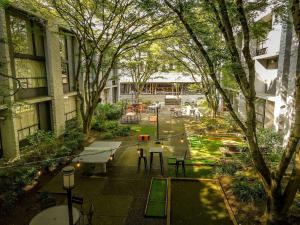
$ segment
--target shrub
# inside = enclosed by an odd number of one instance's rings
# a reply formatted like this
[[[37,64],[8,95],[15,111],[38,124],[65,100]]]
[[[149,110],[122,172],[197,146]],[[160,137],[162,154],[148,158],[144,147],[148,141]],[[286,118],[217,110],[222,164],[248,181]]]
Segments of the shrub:
[[[118,129],[114,130],[113,133],[114,136],[123,136],[121,137],[129,136],[130,134],[131,128],[128,126],[119,126]]]
[[[54,144],[56,139],[54,135],[51,131],[39,130],[34,134],[28,136],[27,139],[31,147],[32,146],[37,146],[44,142],[48,143],[49,144]]]
[[[216,173],[220,175],[234,175],[238,170],[239,166],[234,162],[226,162],[216,166]]]
[[[23,167],[25,168],[15,169],[12,173],[12,174],[15,178],[14,179],[15,190],[17,193],[21,193],[22,192],[22,188],[27,185],[32,183],[32,182],[36,177],[37,173],[37,169],[34,167]]]
[[[17,194],[13,191],[8,191],[3,195],[1,203],[1,207],[0,214],[4,216],[5,215],[6,215],[12,210],[15,208],[17,200]]]
[[[255,179],[250,179],[246,177],[242,177],[234,181],[232,189],[233,189],[233,194],[240,200],[244,202],[249,202],[262,201],[266,199],[266,194],[264,190],[263,186],[261,182]]]
[[[105,119],[112,120],[117,120],[121,118],[122,114],[122,107],[120,105],[104,104],[98,104],[95,114],[98,115],[99,115]]]
[[[259,146],[262,148],[266,149],[267,151],[280,152],[281,152],[282,148],[281,146],[282,140],[282,136],[280,135],[276,132],[271,129],[263,128],[258,128],[257,133],[257,137]]]
[[[105,131],[105,117],[104,119],[101,115],[97,115],[95,116],[94,116],[91,124],[91,128],[98,131]]]
[[[104,126],[105,130],[115,130],[119,128],[119,124],[118,121],[105,121]]]
[[[84,140],[84,135],[80,126],[79,122],[76,120],[72,120],[67,123],[66,126],[64,137],[64,145],[66,148],[71,150],[71,152],[78,148],[82,147],[82,144]]]
[[[103,137],[105,139],[110,139],[114,138],[114,137],[113,133],[109,132],[106,132]]]

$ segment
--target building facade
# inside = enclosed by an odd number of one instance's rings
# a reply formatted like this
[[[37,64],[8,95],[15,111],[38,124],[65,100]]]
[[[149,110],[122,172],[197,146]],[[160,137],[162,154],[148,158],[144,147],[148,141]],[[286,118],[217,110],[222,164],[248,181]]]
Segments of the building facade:
[[[153,101],[165,102],[169,99],[179,99],[179,103],[192,102],[196,102],[198,99],[203,97],[203,94],[193,91],[192,92],[189,88],[190,85],[195,83],[195,80],[189,75],[177,72],[157,72],[152,75],[147,81],[142,91],[139,96],[141,101]],[[120,89],[119,95],[120,100],[134,101],[134,85],[130,76],[131,75],[121,75],[119,83]]]
[[[74,36],[66,29],[60,26],[53,20],[45,20],[42,16],[14,7],[7,8],[0,8],[0,64],[1,62],[0,73],[12,77],[11,79],[0,75],[0,87],[2,90],[6,89],[9,96],[4,97],[0,99],[0,156],[7,159],[11,159],[19,156],[23,146],[26,145],[26,137],[40,130],[52,131],[57,137],[64,133],[66,123],[78,116],[77,93],[75,87],[75,79],[76,57],[78,49]],[[108,81],[108,86],[104,91],[103,95],[106,95],[107,102],[112,102],[117,100],[111,96],[116,87],[112,81]]]
[[[269,9],[260,15],[258,19],[263,20],[269,24],[270,24],[269,32],[264,40],[252,40],[252,54],[254,55],[256,75],[255,86],[257,100],[256,101],[256,113],[258,126],[273,129],[283,135],[285,140],[287,140],[292,122],[291,118],[293,117],[293,101],[294,97],[295,77],[298,65],[297,50],[298,52],[298,41],[294,31],[292,25],[282,21],[275,17],[277,16]],[[245,100],[241,93],[236,91],[228,90],[235,109],[241,116],[245,118]]]

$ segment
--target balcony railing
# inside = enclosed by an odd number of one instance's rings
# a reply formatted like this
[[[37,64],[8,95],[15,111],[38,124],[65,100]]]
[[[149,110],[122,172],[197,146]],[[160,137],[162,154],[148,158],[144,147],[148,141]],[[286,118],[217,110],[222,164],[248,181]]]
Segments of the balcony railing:
[[[67,121],[71,120],[75,118],[77,114],[77,110],[75,110],[65,113],[65,121]]]
[[[46,77],[21,77],[23,78],[18,78],[18,79],[20,82],[21,87],[25,89],[34,88],[42,88],[47,87],[47,81]]]
[[[18,139],[19,141],[23,140],[28,136],[33,134],[37,132],[36,131],[39,129],[39,124],[33,124],[33,125],[20,129],[16,132],[18,132]]]
[[[267,50],[267,47],[264,48],[256,49],[256,54],[257,56],[266,54]]]

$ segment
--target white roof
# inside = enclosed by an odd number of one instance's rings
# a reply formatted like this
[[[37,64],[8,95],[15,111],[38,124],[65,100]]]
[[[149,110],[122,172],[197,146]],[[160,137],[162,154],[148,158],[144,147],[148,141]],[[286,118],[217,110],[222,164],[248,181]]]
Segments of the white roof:
[[[195,81],[191,75],[186,74],[178,72],[155,72],[147,82],[148,83],[194,83]],[[125,74],[120,76],[120,83],[131,83],[132,81],[132,79],[130,75]],[[200,76],[196,76],[196,78],[199,82],[200,80]]]

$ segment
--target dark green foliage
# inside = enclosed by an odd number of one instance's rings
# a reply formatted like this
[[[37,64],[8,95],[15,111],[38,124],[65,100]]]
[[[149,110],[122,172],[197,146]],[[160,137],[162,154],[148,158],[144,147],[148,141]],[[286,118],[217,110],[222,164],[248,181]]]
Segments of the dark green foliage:
[[[0,199],[0,206],[1,210],[0,211],[0,215],[4,216],[5,215],[9,213],[9,212],[15,208],[18,196],[17,195],[14,191],[7,191]]]
[[[54,143],[56,139],[55,138],[54,134],[50,131],[38,130],[35,134],[31,135],[28,136],[27,139],[29,143],[30,146],[37,146],[41,144],[42,142],[46,142],[50,144]]]
[[[65,145],[73,150],[75,150],[74,148],[82,147],[81,146],[85,137],[80,127],[80,123],[76,120],[70,120],[66,125],[64,137],[64,141]],[[77,142],[75,146],[74,144],[74,140]]]
[[[37,169],[34,167],[22,167],[20,168],[14,168],[10,169],[2,170],[0,174],[0,215],[5,215],[8,213],[15,207],[18,197],[22,195],[23,191],[23,187],[29,184],[31,184],[36,177],[37,175]]]
[[[100,132],[105,132],[104,136],[102,137],[105,139],[111,139],[117,136],[129,136],[131,130],[129,126],[121,126],[117,120],[121,117],[121,112],[122,106],[118,105],[113,105],[105,104],[107,105],[99,104],[97,108],[96,114],[93,118],[92,123],[92,129],[96,130]]]
[[[122,114],[122,110],[121,106],[117,105],[107,104],[98,104],[98,105],[96,109],[96,113],[97,115],[101,115],[102,113],[102,117],[103,117],[108,120],[116,120],[120,119]]]
[[[105,121],[104,126],[105,130],[114,130],[118,128],[119,126],[119,125],[118,121],[112,121],[108,120],[110,121]]]
[[[261,182],[256,179],[250,179],[246,177],[242,177],[236,180],[235,180],[232,187],[233,193],[238,199],[244,202],[251,202],[264,201],[266,198],[266,194],[264,190],[264,188]]]
[[[262,128],[258,128],[257,133],[258,143],[260,147],[268,151],[269,153],[270,151],[277,152],[281,152],[282,150],[282,144],[281,146],[282,140],[282,136],[278,134],[278,133],[271,129]]]
[[[113,133],[114,136],[123,136],[121,137],[129,136],[130,134],[131,128],[128,126],[119,126],[118,129],[114,130]]]
[[[216,166],[215,169],[216,173],[220,175],[231,175],[231,176],[235,174],[238,171],[239,167],[237,163],[235,162],[225,162],[221,164]]]
[[[105,139],[113,139],[114,137],[114,135],[110,132],[106,132],[103,137]]]

